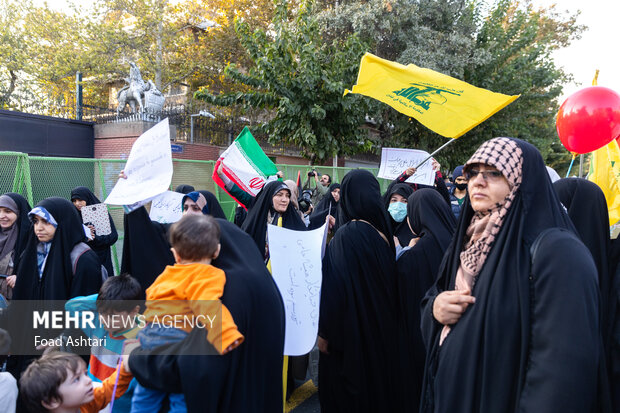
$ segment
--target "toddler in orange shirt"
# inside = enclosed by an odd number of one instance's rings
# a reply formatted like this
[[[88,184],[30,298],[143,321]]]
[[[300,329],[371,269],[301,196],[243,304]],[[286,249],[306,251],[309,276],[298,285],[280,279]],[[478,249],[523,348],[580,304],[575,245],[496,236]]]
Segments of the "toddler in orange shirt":
[[[230,312],[220,301],[226,280],[225,273],[210,264],[220,253],[220,229],[214,218],[208,215],[186,215],[170,228],[170,238],[171,247],[175,260],[175,265],[167,267],[146,291],[146,308],[143,318],[149,323],[137,334],[142,348],[151,349],[166,344],[179,341],[186,337],[198,321],[207,329],[206,338],[220,354],[225,354],[241,344],[244,338],[238,330]],[[153,412],[161,403],[166,394],[161,392],[138,385],[135,390],[132,402],[132,412]],[[185,411],[184,398],[182,394],[169,394],[171,411]]]

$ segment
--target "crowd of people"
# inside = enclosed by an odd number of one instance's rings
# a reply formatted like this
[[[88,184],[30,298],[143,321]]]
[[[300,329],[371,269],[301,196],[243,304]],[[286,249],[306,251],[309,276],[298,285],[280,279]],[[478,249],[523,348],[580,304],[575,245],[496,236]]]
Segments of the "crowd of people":
[[[98,235],[94,226],[81,220],[80,209],[100,202],[87,187],[76,187],[67,198],[46,198],[32,208],[19,193],[0,195],[0,291],[6,307],[0,316],[0,363],[0,411],[97,412],[109,404],[118,412],[170,411],[175,412],[282,412],[288,397],[308,368],[307,357],[284,357],[285,309],[271,274],[268,224],[303,232],[327,224],[329,235],[322,266],[322,284],[317,345],[319,356],[318,390],[322,412],[618,412],[620,404],[620,243],[612,239],[605,197],[596,185],[580,177],[552,181],[537,148],[517,138],[496,138],[483,143],[464,164],[454,169],[448,189],[436,163],[435,186],[407,183],[416,170],[408,168],[381,193],[378,180],[367,170],[352,170],[337,184],[329,175],[311,171],[304,189],[280,177],[267,183],[256,196],[244,192],[218,170],[227,190],[241,203],[234,223],[228,222],[214,194],[181,184],[183,218],[175,224],[154,223],[143,206],[124,215],[121,274],[114,275],[109,247],[119,239],[114,225],[110,234]],[[63,301],[68,312],[96,312],[105,327],[83,328],[79,333],[94,339],[107,339],[105,346],[92,346],[88,355],[79,356],[50,346],[14,347],[29,341],[33,332],[15,322],[14,302],[42,302]],[[158,328],[153,320],[163,315],[209,315],[216,306],[221,315],[218,328]],[[51,340],[68,332],[52,330],[37,333]],[[129,324],[113,321],[118,314],[128,316]],[[167,299],[186,304],[173,306],[162,305]],[[147,325],[138,325],[138,314],[144,317]]]

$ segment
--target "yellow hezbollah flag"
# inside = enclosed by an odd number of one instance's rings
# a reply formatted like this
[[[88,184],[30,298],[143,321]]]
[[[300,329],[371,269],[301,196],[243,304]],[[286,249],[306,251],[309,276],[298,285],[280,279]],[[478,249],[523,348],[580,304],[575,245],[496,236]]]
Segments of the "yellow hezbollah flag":
[[[591,158],[589,180],[595,183],[601,188],[605,195],[609,213],[610,225],[613,225],[620,220],[620,148],[617,141],[613,140],[611,143],[593,152]]]
[[[443,136],[451,138],[457,138],[487,119],[519,97],[496,93],[473,86],[467,83],[432,70],[423,68],[410,64],[406,66],[367,53],[362,57],[357,83],[351,91],[345,89],[345,93],[357,93],[372,97],[391,106],[398,111],[416,119],[426,127]]]

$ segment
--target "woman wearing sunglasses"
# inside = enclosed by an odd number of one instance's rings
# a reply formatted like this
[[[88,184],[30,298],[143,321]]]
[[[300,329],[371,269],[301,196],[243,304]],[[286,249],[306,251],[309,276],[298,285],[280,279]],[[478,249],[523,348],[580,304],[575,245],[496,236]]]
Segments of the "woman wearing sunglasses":
[[[600,354],[599,300],[597,288],[597,269],[588,250],[576,236],[575,231],[553,188],[538,149],[523,141],[509,138],[496,138],[484,143],[465,164],[464,174],[468,180],[468,198],[464,204],[454,238],[445,254],[436,282],[423,300],[421,323],[427,354],[421,405],[421,412],[593,412],[597,403]]]

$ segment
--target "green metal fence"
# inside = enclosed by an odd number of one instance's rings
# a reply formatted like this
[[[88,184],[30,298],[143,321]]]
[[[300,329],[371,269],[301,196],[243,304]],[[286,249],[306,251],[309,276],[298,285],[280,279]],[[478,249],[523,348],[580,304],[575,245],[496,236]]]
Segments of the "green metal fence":
[[[88,187],[101,201],[105,199],[117,181],[119,172],[124,168],[126,160],[41,157],[15,152],[0,152],[0,193],[15,192],[22,194],[32,206],[50,196],[70,197],[71,190],[78,186]],[[211,178],[215,161],[185,160],[173,159],[173,174],[171,190],[181,183],[191,185],[198,189],[207,189],[215,194],[229,220],[233,219],[236,202],[216,185]],[[119,233],[119,239],[112,249],[114,266],[117,273],[119,272],[123,238],[123,207],[107,206]],[[306,180],[307,174],[313,167],[306,165],[277,165],[287,179],[296,180],[299,170],[303,184]],[[340,182],[346,173],[354,168],[318,166],[317,171],[322,174],[329,174],[334,182]],[[388,186],[387,180],[379,179],[383,191]],[[368,168],[375,176],[378,172],[378,168]]]

